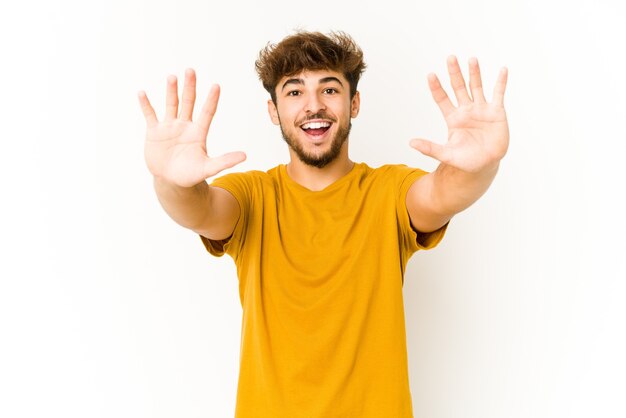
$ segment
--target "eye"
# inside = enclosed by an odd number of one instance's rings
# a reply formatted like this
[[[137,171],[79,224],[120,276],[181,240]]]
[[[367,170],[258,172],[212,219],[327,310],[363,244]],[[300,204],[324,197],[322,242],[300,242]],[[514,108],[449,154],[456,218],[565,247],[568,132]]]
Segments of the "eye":
[[[298,96],[302,93],[301,92],[297,90],[292,90],[287,93],[287,96],[294,96],[292,97]]]
[[[326,94],[328,94],[330,95],[338,93],[337,89],[333,88],[327,88],[322,91]]]

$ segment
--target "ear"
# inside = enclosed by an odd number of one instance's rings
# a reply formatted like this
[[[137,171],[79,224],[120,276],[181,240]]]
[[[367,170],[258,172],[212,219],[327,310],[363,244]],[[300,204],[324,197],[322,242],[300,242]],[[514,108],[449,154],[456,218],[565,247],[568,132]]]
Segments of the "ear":
[[[268,112],[272,121],[273,124],[278,125],[280,124],[280,120],[278,114],[278,112],[275,104],[274,104],[273,100],[269,99],[267,103],[268,107]]]
[[[351,117],[354,118],[358,115],[360,108],[360,94],[357,90],[354,96],[351,100]]]

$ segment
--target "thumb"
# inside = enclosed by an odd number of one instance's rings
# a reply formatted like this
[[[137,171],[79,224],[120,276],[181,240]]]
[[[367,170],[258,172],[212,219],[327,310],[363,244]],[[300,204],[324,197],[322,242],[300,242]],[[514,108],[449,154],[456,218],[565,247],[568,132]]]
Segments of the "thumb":
[[[443,163],[447,158],[447,151],[445,147],[439,144],[437,144],[425,139],[416,138],[410,141],[410,146],[425,155],[436,159]]]
[[[218,157],[210,158],[205,164],[205,174],[206,178],[211,177],[226,169],[234,166],[242,162],[246,159],[246,154],[242,152],[230,152]]]

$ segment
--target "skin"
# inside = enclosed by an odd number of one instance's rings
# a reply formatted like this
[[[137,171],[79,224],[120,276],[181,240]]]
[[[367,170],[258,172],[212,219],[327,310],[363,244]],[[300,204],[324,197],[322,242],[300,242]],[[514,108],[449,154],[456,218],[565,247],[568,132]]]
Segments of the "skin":
[[[487,102],[484,96],[478,60],[473,56],[469,61],[470,85],[471,97],[455,56],[451,56],[446,60],[451,84],[459,106],[454,106],[434,73],[428,74],[428,83],[432,96],[442,113],[448,128],[448,141],[444,144],[439,144],[423,139],[414,139],[409,143],[414,149],[441,162],[435,171],[422,177],[412,185],[407,194],[407,208],[414,228],[423,232],[433,231],[443,226],[456,214],[467,208],[485,193],[495,177],[501,160],[506,154],[509,143],[509,134],[508,123],[503,103],[508,75],[506,66],[501,69],[494,88],[492,102]]]
[[[337,155],[332,161],[321,168],[308,164],[302,160],[294,147],[311,157],[321,157],[331,152],[333,142],[337,142],[349,129],[351,119],[357,116],[360,108],[360,96],[358,92],[350,99],[348,80],[341,74],[333,71],[323,70],[321,71],[305,71],[299,74],[282,78],[276,88],[276,103],[268,99],[268,112],[273,123],[280,126],[286,141],[292,143],[289,148],[290,160],[287,166],[287,171],[291,178],[303,186],[312,190],[322,190],[350,171],[354,164],[348,157],[348,138],[342,143]],[[319,138],[312,138],[300,126],[307,121],[332,121],[331,127]]]
[[[448,141],[443,145],[424,139],[413,139],[409,144],[420,152],[441,162],[437,169],[414,182],[406,197],[407,208],[413,227],[419,232],[431,232],[445,225],[453,216],[471,205],[488,189],[508,148],[509,138],[508,124],[503,104],[508,72],[505,67],[501,70],[495,85],[492,102],[487,102],[484,96],[478,61],[473,57],[469,61],[471,97],[455,56],[450,56],[446,61],[451,83],[458,105],[452,103],[435,74],[428,74],[428,85],[448,127]],[[179,224],[211,239],[225,239],[233,232],[241,210],[234,197],[224,190],[206,185],[206,179],[245,160],[245,153],[235,152],[212,158],[208,155],[206,141],[211,121],[217,108],[220,87],[213,85],[196,121],[192,120],[196,80],[194,70],[187,69],[181,105],[179,110],[176,76],[168,77],[165,117],[159,121],[144,91],[139,91],[138,97],[147,125],[145,148],[146,163],[153,176],[158,198],[167,213]],[[360,104],[360,93],[350,99],[348,82],[341,74],[330,71],[306,71],[294,76],[283,77],[276,87],[277,103],[268,100],[268,112],[273,123],[280,126],[285,137],[292,143],[287,171],[292,179],[310,190],[321,190],[348,173],[354,164],[348,157],[348,137],[341,145],[336,157],[322,168],[303,163],[294,147],[315,158],[328,153],[341,128],[349,127],[350,120],[358,115]],[[310,138],[299,127],[306,119],[321,112],[324,116],[313,120],[333,120],[330,130],[318,138]]]

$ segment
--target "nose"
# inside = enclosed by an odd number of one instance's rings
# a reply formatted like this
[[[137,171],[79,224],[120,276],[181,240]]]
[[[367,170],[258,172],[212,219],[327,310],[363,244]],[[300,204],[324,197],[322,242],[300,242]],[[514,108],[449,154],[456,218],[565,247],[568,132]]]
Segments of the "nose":
[[[325,110],[326,106],[321,95],[322,94],[310,94],[307,101],[305,105],[305,111],[308,113],[316,113],[321,110]]]

